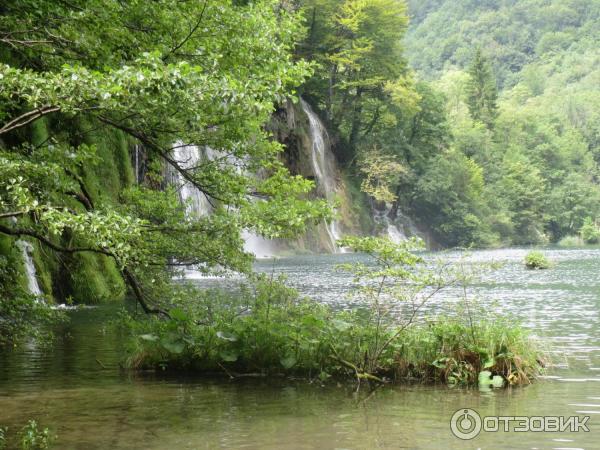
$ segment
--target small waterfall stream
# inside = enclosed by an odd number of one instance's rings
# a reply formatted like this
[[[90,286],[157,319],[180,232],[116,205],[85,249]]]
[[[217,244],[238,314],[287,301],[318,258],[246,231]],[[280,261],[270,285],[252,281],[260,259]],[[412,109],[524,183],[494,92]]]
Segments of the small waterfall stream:
[[[210,214],[212,210],[212,206],[207,196],[191,183],[183,178],[181,174],[170,166],[169,168],[169,180],[178,190],[181,202],[186,205],[186,216],[194,218],[199,218]],[[194,145],[185,145],[181,143],[176,143],[173,153],[173,159],[184,169],[192,169],[204,162],[209,161],[217,157],[217,152],[210,148],[200,148]],[[255,255],[258,258],[265,258],[274,257],[277,251],[277,247],[275,243],[251,232],[252,231],[244,230],[241,235],[244,240],[244,250]],[[234,159],[231,163],[235,163]]]
[[[309,121],[309,131],[312,144],[311,159],[312,167],[315,175],[318,192],[322,194],[326,199],[330,201],[334,200],[336,193],[336,181],[335,177],[336,171],[335,162],[326,128],[320,119],[308,103],[301,98],[300,100],[301,106]],[[341,237],[339,231],[339,225],[337,221],[333,220],[325,225],[325,229],[329,238],[330,247],[333,253],[344,251],[337,246],[336,241]]]
[[[375,210],[374,219],[376,223],[380,224],[388,238],[394,243],[398,244],[408,239],[404,230],[400,229],[396,223],[389,217],[390,208],[386,208],[386,211],[381,211]]]
[[[34,249],[32,245],[28,242],[23,240],[18,240],[16,244],[22,253],[28,284],[28,289],[31,295],[38,297],[43,295],[38,283],[36,269],[33,261],[32,254]]]
[[[210,214],[212,207],[209,200],[205,194],[188,181],[176,170],[168,165],[168,176],[169,180],[178,190],[181,202],[186,205],[186,216],[197,218]],[[200,150],[196,145],[185,145],[180,142],[175,145],[172,156],[182,169],[188,170],[198,166],[211,157],[211,149],[206,149]]]

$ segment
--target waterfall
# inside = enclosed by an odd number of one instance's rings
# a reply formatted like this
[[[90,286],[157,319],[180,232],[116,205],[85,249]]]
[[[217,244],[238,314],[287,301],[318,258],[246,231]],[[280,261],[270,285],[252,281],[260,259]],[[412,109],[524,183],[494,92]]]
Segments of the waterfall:
[[[38,283],[36,273],[36,269],[31,255],[33,251],[33,246],[28,242],[23,240],[19,240],[15,243],[21,250],[25,267],[28,284],[28,289],[31,295],[38,297],[43,295]]]
[[[186,206],[186,213],[187,217],[198,218],[210,214],[212,207],[210,202],[207,196],[191,183],[184,178],[178,171],[170,166],[168,166],[168,176],[170,181],[178,190],[181,202]],[[172,156],[175,162],[183,169],[189,170],[202,164],[202,162],[210,159],[213,153],[211,149],[204,149],[201,151],[196,145],[188,145],[178,142],[174,148]]]
[[[168,173],[169,181],[177,187],[182,204],[186,204],[186,216],[194,218],[202,217],[210,214],[212,210],[212,206],[207,196],[203,193],[191,183],[183,178],[180,172],[169,166]],[[194,145],[187,145],[180,142],[175,144],[172,156],[181,168],[189,170],[203,163],[214,159],[218,156],[218,152],[208,147],[200,149]],[[276,244],[272,241],[266,239],[247,230],[242,231],[242,237],[244,241],[244,250],[255,255],[258,258],[267,258],[275,256],[277,251]],[[239,165],[239,160],[233,157],[228,157],[228,160],[234,165]]]
[[[387,234],[391,241],[397,244],[407,240],[407,238],[405,234],[401,231],[398,228],[395,224],[391,223],[388,222],[387,227]]]
[[[400,229],[396,223],[389,217],[390,209],[388,206],[385,211],[375,210],[374,218],[375,222],[383,228],[385,233],[390,240],[396,244],[407,240],[407,237],[404,231]]]
[[[374,219],[377,224],[379,224],[383,231],[392,242],[397,243],[405,241],[410,237],[419,237],[427,242],[426,235],[421,231],[417,227],[410,217],[403,213],[403,211],[397,208],[394,211],[391,205],[385,205],[385,209],[382,210],[375,207],[374,212]]]
[[[335,177],[336,171],[335,162],[326,128],[307,102],[300,98],[301,106],[309,121],[309,132],[312,145],[311,152],[311,164],[315,175],[318,192],[330,201],[334,200],[336,193],[336,181]],[[331,249],[335,253],[342,251],[337,245],[336,241],[341,237],[339,231],[339,224],[334,219],[329,223],[325,223],[325,229],[327,233]]]

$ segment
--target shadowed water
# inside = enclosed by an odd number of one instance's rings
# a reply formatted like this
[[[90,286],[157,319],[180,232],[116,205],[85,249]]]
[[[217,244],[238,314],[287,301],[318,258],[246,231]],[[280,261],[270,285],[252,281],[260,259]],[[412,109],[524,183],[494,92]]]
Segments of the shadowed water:
[[[229,381],[133,375],[118,370],[119,337],[109,333],[105,323],[115,313],[113,308],[73,311],[73,321],[66,326],[56,347],[49,351],[33,348],[0,357],[0,424],[16,429],[32,417],[58,434],[57,449],[199,449],[232,448],[267,449],[478,448],[600,448],[600,278],[600,250],[547,250],[547,254],[557,265],[549,271],[526,271],[521,264],[526,250],[475,251],[469,258],[472,262],[495,260],[506,264],[499,270],[488,274],[474,289],[482,304],[519,318],[548,344],[558,363],[545,379],[525,388],[489,391],[417,385],[381,388],[369,397],[355,394],[351,386],[321,386],[283,380],[259,381]],[[590,433],[481,433],[474,441],[460,441],[450,433],[449,421],[454,411],[469,406],[483,415],[590,415]],[[352,278],[333,269],[337,262],[357,259],[358,255],[322,255],[258,262],[257,270],[288,274],[289,282],[308,295],[342,308],[353,304],[345,297]],[[455,300],[450,291],[428,306],[433,314]],[[447,253],[443,258],[458,259],[457,253]],[[203,284],[220,283],[216,280],[198,280]]]

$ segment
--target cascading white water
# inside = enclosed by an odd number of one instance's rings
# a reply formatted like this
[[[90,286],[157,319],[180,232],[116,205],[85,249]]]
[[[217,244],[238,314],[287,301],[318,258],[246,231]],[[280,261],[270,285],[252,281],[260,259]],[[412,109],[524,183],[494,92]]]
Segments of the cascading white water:
[[[395,218],[391,217],[391,213],[392,207],[387,204],[385,210],[375,210],[374,215],[374,220],[385,230],[385,234],[389,237],[392,242],[399,243],[408,240],[409,237],[419,237],[422,239],[426,240],[426,236],[418,229],[411,218],[406,215],[399,208],[395,212]]]
[[[17,240],[16,244],[20,249],[22,253],[28,284],[28,289],[31,294],[38,297],[43,295],[38,283],[36,269],[32,259],[33,246],[29,242],[21,240]]]
[[[212,210],[212,206],[206,195],[191,183],[185,179],[177,170],[169,167],[169,174],[170,182],[177,187],[182,203],[186,205],[186,216],[195,218],[202,217],[210,214]],[[182,169],[189,170],[199,165],[208,161],[213,160],[219,156],[219,152],[207,147],[200,149],[194,145],[185,145],[179,142],[174,147],[172,157]],[[244,241],[244,250],[255,255],[258,258],[266,258],[275,256],[277,249],[275,243],[266,239],[245,229],[242,234]],[[239,167],[239,160],[233,157],[229,157],[231,163]]]
[[[326,128],[307,102],[300,98],[301,106],[309,121],[309,135],[311,143],[311,165],[316,178],[317,190],[323,197],[330,201],[335,199],[337,188],[335,158],[332,152],[330,143]],[[210,214],[212,207],[206,195],[189,182],[176,170],[170,168],[168,173],[171,183],[177,187],[181,200],[186,206],[186,213],[188,217],[200,217]],[[174,147],[172,156],[182,169],[189,170],[216,157],[217,152],[209,148],[200,149],[193,145],[185,145],[179,141]],[[259,258],[272,257],[276,255],[278,250],[276,242],[268,240],[245,229],[242,234],[245,243],[243,249]],[[328,238],[330,250],[335,253],[345,251],[337,246],[336,242],[341,236],[338,222],[334,220],[323,225]],[[234,157],[231,163],[237,165]]]
[[[391,223],[387,223],[387,230],[388,236],[392,242],[396,243],[397,244],[399,243],[407,240],[407,238],[405,234],[399,230],[397,226]]]
[[[309,121],[309,133],[312,144],[311,155],[311,163],[316,178],[317,190],[328,200],[333,201],[336,195],[335,162],[335,158],[332,152],[328,134],[326,129],[322,122],[306,101],[300,99],[301,106]],[[335,253],[342,251],[337,245],[337,240],[341,237],[339,231],[339,224],[334,220],[324,225],[330,242],[331,250]]]
[[[389,207],[384,211],[376,211],[375,216],[375,222],[379,224],[384,227],[386,233],[388,238],[393,242],[397,244],[408,239],[404,231],[400,230],[396,224],[390,219],[389,214]]]
[[[212,207],[210,202],[206,195],[191,183],[184,178],[178,171],[169,166],[169,175],[170,181],[178,190],[182,203],[186,205],[186,216],[198,218],[210,214]],[[201,151],[196,145],[185,145],[180,142],[175,145],[172,156],[175,162],[183,169],[190,170],[198,166],[212,157],[212,149],[204,149]]]
[[[190,182],[184,178],[182,174],[172,166],[167,165],[167,178],[170,184],[177,189],[181,203],[186,206],[186,218],[199,218],[207,215],[211,213],[212,207],[206,195],[202,192]],[[181,142],[177,142],[174,146],[172,157],[175,162],[183,169],[190,170],[198,166],[208,159],[207,151],[201,151],[196,145],[186,145]],[[185,278],[201,278],[205,275],[196,268],[190,266],[185,268],[184,274]]]

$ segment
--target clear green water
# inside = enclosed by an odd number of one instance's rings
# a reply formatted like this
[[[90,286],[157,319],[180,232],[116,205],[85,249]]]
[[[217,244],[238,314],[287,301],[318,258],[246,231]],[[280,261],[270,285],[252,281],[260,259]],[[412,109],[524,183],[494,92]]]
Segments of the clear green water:
[[[520,318],[534,333],[545,340],[560,362],[544,379],[529,387],[481,392],[476,389],[452,389],[441,386],[402,386],[381,388],[368,398],[366,393],[356,395],[351,386],[321,386],[282,380],[227,381],[183,378],[168,378],[123,372],[118,369],[119,337],[109,334],[105,324],[115,310],[97,309],[75,311],[57,346],[49,351],[33,348],[0,357],[0,424],[16,429],[33,417],[58,435],[57,449],[213,449],[218,448],[277,449],[518,448],[529,449],[573,448],[600,449],[600,250],[548,250],[548,256],[558,264],[553,270],[533,273],[522,268],[523,249],[474,252],[473,261],[502,261],[507,264],[475,288],[483,303]],[[482,433],[473,441],[462,441],[451,435],[449,421],[454,411],[468,406],[483,415],[590,415],[590,433]],[[300,257],[257,263],[257,270],[287,273],[291,282],[306,294],[341,307],[354,307],[345,295],[352,280],[332,268],[337,261],[358,258],[354,255]],[[430,306],[432,313],[444,308],[454,300],[451,292]],[[217,280],[200,280],[206,285],[222,282]]]

